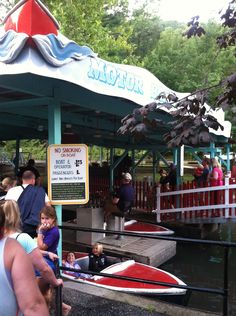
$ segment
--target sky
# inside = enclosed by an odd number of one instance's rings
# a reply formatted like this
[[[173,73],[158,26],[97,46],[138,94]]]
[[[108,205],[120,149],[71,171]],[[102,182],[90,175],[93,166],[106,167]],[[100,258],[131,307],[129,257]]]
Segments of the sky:
[[[162,0],[158,1],[153,0],[153,9],[157,11],[159,16],[164,20],[176,20],[180,22],[188,22],[193,16],[200,15],[200,21],[205,22],[210,18],[214,18],[219,20],[219,16],[218,12],[223,8],[227,8],[230,0]],[[130,3],[134,3],[136,0],[130,0]],[[139,0],[138,3],[142,2]]]

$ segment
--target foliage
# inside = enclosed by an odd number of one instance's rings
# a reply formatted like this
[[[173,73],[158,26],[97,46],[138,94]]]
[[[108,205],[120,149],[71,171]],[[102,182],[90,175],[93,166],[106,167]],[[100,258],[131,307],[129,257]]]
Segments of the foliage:
[[[0,5],[0,23],[1,23],[7,12],[12,8],[15,3],[15,1],[13,0],[1,0]]]
[[[137,137],[139,137],[153,131],[161,126],[164,126],[165,123],[149,114],[160,110],[160,106],[169,108],[173,106],[176,110],[171,112],[174,121],[169,122],[169,132],[165,135],[165,139],[168,143],[168,147],[176,147],[184,144],[186,145],[197,146],[209,143],[214,140],[209,131],[209,127],[215,130],[224,128],[219,124],[207,107],[206,102],[212,89],[217,88],[219,93],[214,103],[214,107],[222,107],[236,112],[236,73],[229,75],[223,80],[219,81],[218,76],[211,76],[211,71],[205,79],[201,79],[205,87],[180,100],[173,95],[161,95],[157,96],[156,101],[145,106],[143,110],[137,109],[131,114],[125,117],[122,121],[122,125],[117,133],[126,134],[130,133]],[[205,29],[199,25],[198,18],[194,17],[188,24],[189,29],[181,33],[188,38],[188,43],[177,34],[178,30],[167,29],[161,34],[161,38],[155,51],[153,51],[151,59],[147,58],[146,64],[149,64],[149,68],[158,69],[164,69],[163,74],[170,75],[167,71],[171,62],[174,68],[170,77],[173,79],[175,73],[175,82],[180,82],[182,77],[184,77],[183,82],[188,82],[184,76],[185,71],[187,76],[192,76],[192,89],[195,82],[201,82],[195,79],[204,75],[203,69],[207,69],[202,64],[210,65],[209,72],[216,64],[216,60],[220,58],[219,52],[216,53],[217,59],[212,57],[216,48],[211,43],[212,38],[207,35],[204,39],[195,37],[200,37],[206,33]],[[228,28],[218,36],[216,43],[220,44],[220,48],[228,49],[232,53],[232,46],[235,46],[236,40],[236,0],[232,0],[225,14],[222,15],[223,22],[223,26]],[[171,61],[181,61],[180,54],[184,63],[180,64]],[[208,53],[202,58],[203,51],[207,49]],[[167,53],[160,52],[163,48]],[[191,58],[197,64],[191,63]],[[188,54],[183,54],[185,50]],[[160,55],[162,59],[157,59]],[[232,65],[236,65],[233,60]],[[212,75],[217,73],[212,71]],[[183,70],[181,73],[181,66]],[[210,61],[213,60],[214,64]]]
[[[154,49],[157,44],[159,40],[162,29],[159,17],[153,17],[148,13],[142,9],[138,9],[133,11],[133,15],[129,22],[132,28],[132,32],[129,38],[129,42],[136,46],[134,52],[137,56],[139,56],[141,60],[146,56],[148,56],[150,52]]]
[[[35,159],[36,160],[45,160],[46,158],[46,151],[47,145],[46,141],[34,140],[21,140],[20,143],[20,147],[22,151],[24,158],[26,161],[31,158]],[[15,155],[16,146],[16,142],[14,141],[8,141],[1,144],[1,146],[6,154],[7,153],[9,159],[13,160],[13,159]]]
[[[72,0],[64,2],[60,0],[44,0],[45,4],[47,5],[54,16],[60,21],[61,27],[61,31],[64,35],[82,45],[86,45],[90,47],[102,58],[119,63],[130,63],[135,61],[132,45],[128,43],[127,38],[129,37],[130,31],[129,25],[125,21],[128,3],[126,0],[87,0],[82,1]]]

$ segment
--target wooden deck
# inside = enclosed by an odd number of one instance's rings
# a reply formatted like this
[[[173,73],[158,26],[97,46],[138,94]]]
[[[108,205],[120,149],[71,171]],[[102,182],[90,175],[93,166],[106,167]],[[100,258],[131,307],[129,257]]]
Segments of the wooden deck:
[[[116,253],[125,257],[133,258],[135,261],[150,265],[152,265],[156,267],[159,266],[171,258],[176,254],[176,242],[174,241],[161,240],[139,237],[134,237],[124,236],[124,238],[120,240],[116,240],[114,236],[108,236],[100,240],[104,247],[105,251]]]
[[[135,237],[125,236],[119,240],[116,239],[116,235],[110,235],[97,240],[103,245],[105,254],[114,255],[123,258],[131,258],[139,262],[150,265],[156,266],[156,267],[162,264],[171,258],[176,255],[176,241],[171,241],[161,240],[139,237]],[[88,251],[92,248],[90,243],[81,243],[76,241],[76,231],[63,230],[63,250],[69,250],[78,251],[82,249],[84,251]]]

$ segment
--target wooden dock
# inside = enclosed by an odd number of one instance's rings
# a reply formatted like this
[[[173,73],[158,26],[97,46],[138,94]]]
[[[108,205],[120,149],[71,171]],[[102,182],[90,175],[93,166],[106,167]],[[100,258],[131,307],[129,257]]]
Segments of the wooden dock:
[[[104,247],[104,250],[110,252],[117,253],[120,255],[134,259],[135,261],[150,265],[157,267],[167,261],[171,258],[176,254],[176,241],[171,241],[136,237],[130,237],[126,236],[121,240],[113,240],[115,239],[109,236],[100,240]]]
[[[167,261],[171,258],[176,255],[176,242],[174,241],[161,240],[148,238],[128,236],[124,236],[123,239],[117,240],[115,235],[110,235],[97,240],[103,245],[105,254],[126,258],[130,258],[135,260],[135,261],[150,265],[157,267]],[[76,233],[75,231],[63,230],[63,250],[69,250],[78,251],[82,249],[84,251],[89,251],[92,245],[88,243],[83,243],[77,242],[75,237]]]

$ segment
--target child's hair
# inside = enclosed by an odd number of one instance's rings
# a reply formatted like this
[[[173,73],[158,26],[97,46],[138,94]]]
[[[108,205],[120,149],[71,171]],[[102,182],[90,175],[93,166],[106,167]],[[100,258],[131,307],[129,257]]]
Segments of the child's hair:
[[[56,225],[58,225],[57,220],[57,215],[54,207],[50,206],[46,206],[42,208],[40,212],[40,217],[41,219],[41,214],[43,214],[48,217],[52,219],[54,219],[55,226]]]
[[[98,252],[100,255],[103,251],[103,245],[99,243],[95,243],[92,248],[93,249],[95,249],[97,246]]]
[[[17,202],[13,200],[6,200],[4,204],[1,207],[3,210],[5,214],[5,226],[6,230],[14,230],[19,231],[21,230],[21,226],[20,211]]]

